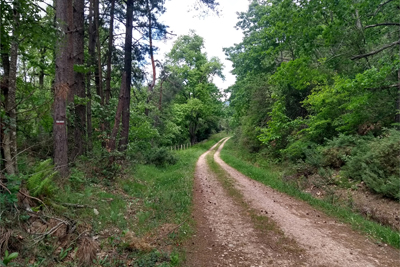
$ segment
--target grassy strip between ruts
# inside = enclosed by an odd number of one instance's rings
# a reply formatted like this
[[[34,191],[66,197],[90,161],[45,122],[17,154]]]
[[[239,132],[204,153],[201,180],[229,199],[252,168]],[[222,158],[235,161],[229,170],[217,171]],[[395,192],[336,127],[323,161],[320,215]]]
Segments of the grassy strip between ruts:
[[[221,158],[229,165],[249,177],[279,191],[307,202],[312,206],[323,211],[328,215],[336,217],[341,221],[350,224],[354,229],[362,232],[374,238],[378,242],[386,243],[396,248],[400,248],[400,234],[390,228],[368,220],[361,216],[343,207],[339,207],[320,199],[316,199],[309,194],[298,190],[295,186],[284,182],[281,178],[282,176],[279,172],[267,167],[259,168],[239,158],[240,150],[235,145],[232,139],[229,139],[226,143],[221,152]]]
[[[292,255],[302,255],[302,249],[292,240],[286,236],[284,234],[274,221],[265,216],[259,214],[259,212],[249,206],[249,205],[245,200],[241,192],[235,186],[235,182],[229,175],[214,159],[214,155],[219,146],[218,146],[206,156],[207,163],[210,168],[227,193],[237,205],[241,206],[241,212],[243,216],[248,216],[256,230],[259,231],[258,236],[260,238],[264,238],[269,241],[266,243],[275,251],[279,250],[282,253],[289,253],[285,256]],[[273,262],[269,262],[271,265]]]

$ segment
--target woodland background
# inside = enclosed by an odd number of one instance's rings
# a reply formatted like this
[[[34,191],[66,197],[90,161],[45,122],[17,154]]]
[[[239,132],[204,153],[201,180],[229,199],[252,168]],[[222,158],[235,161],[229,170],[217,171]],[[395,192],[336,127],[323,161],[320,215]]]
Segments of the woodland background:
[[[155,59],[154,40],[160,40],[171,35],[167,26],[157,20],[165,10],[163,0],[83,0],[65,1],[12,0],[1,1],[0,70],[1,99],[0,106],[1,143],[0,174],[0,213],[12,217],[16,210],[32,209],[36,205],[40,211],[46,205],[60,212],[63,201],[71,201],[60,189],[73,196],[95,184],[111,188],[119,184],[118,177],[124,177],[130,166],[154,165],[161,170],[175,164],[182,167],[182,160],[169,147],[187,143],[195,144],[220,131],[232,132],[238,148],[254,162],[261,160],[267,165],[284,167],[283,179],[300,187],[317,176],[320,185],[331,185],[352,189],[361,183],[370,191],[396,201],[400,199],[400,9],[398,1],[388,0],[351,1],[347,0],[297,1],[285,0],[252,1],[247,12],[238,14],[239,21],[236,27],[244,33],[243,41],[225,49],[226,55],[233,64],[236,83],[222,92],[213,84],[213,77],[222,77],[223,66],[218,58],[208,58],[202,37],[192,31],[178,39],[163,61]],[[196,7],[200,12],[218,12],[218,4],[212,0],[201,0]],[[2,219],[0,229],[7,229],[16,219]],[[126,190],[146,190],[147,186],[139,182]],[[0,241],[0,253],[5,253],[5,248]]]

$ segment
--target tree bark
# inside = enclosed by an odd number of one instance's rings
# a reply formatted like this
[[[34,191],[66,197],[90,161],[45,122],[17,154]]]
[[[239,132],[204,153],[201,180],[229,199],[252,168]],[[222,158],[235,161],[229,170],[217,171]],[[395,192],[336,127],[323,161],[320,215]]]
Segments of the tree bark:
[[[95,81],[96,85],[97,95],[100,96],[101,101],[101,105],[104,105],[104,98],[102,84],[102,77],[101,56],[101,46],[99,38],[99,30],[100,32],[99,22],[100,18],[99,13],[99,0],[94,0],[94,34],[95,42],[97,50],[97,64],[95,74]],[[95,56],[93,58],[95,61]]]
[[[110,21],[108,49],[107,61],[107,65],[106,84],[105,97],[106,105],[109,105],[109,103],[111,95],[111,68],[112,54],[113,40],[114,16],[115,4],[115,0],[111,0]]]
[[[0,102],[0,107],[6,110],[6,99],[8,98],[9,84],[10,61],[9,58],[9,47],[2,43],[0,37],[0,44],[1,60],[4,73],[0,81],[1,94],[0,101],[4,99],[3,103]],[[5,152],[4,147],[5,149],[5,141],[7,132],[3,130],[6,128],[6,123],[3,119],[3,116],[0,116],[0,146],[1,150],[0,161],[1,159],[0,166],[0,175],[2,175],[3,166],[6,166]],[[1,176],[0,179],[1,181]]]
[[[16,118],[17,114],[16,109],[16,87],[17,69],[18,47],[18,36],[17,31],[19,20],[19,16],[16,5],[19,3],[14,2],[13,7],[13,19],[11,43],[9,54],[5,53],[2,54],[3,66],[4,66],[5,84],[6,88],[4,89],[5,103],[5,113],[7,120],[3,124],[4,129],[3,134],[4,139],[2,144],[5,163],[5,167],[7,174],[12,175],[17,173],[17,154],[16,129],[17,131]]]
[[[92,151],[92,142],[93,142],[92,138],[93,134],[92,120],[91,103],[92,99],[91,96],[91,85],[92,71],[89,71],[87,75],[87,90],[86,95],[88,99],[86,108],[87,116],[87,147],[88,151]],[[88,21],[89,19],[88,32],[89,37],[88,40],[88,51],[89,55],[88,66],[90,69],[95,63],[95,42],[94,27],[93,18],[94,0],[90,0],[89,5],[89,12]]]
[[[84,0],[74,0],[74,36],[74,64],[82,66],[84,63],[84,9],[85,5]],[[82,155],[84,152],[85,132],[86,124],[86,106],[80,102],[75,104],[74,145],[73,153],[72,154],[73,158]],[[74,72],[74,90],[75,95],[81,99],[85,98],[85,80],[84,73],[80,72]]]
[[[124,72],[122,76],[122,78],[120,92],[118,104],[114,121],[114,124],[111,135],[106,146],[108,151],[111,152],[115,150],[116,146],[116,138],[119,130],[123,107],[125,99],[124,95],[126,92],[126,85],[127,87],[126,80],[126,73]]]
[[[151,95],[153,94],[153,90],[155,85],[156,79],[156,68],[154,58],[153,48],[152,39],[152,24],[151,11],[150,7],[149,0],[147,0],[148,24],[149,23],[148,27],[149,33],[149,37],[150,55],[152,66],[152,80],[150,84],[148,86],[148,94],[149,94],[146,101],[146,104],[150,104],[149,103],[151,99]],[[147,106],[145,110],[145,115],[148,116],[149,114],[149,110]]]
[[[0,82],[1,89],[1,93],[4,99],[4,103],[0,106],[6,111],[9,88],[10,63],[9,52],[9,46],[1,43],[0,49],[4,74]],[[1,143],[1,165],[0,163],[1,168],[0,170],[3,170],[3,164],[6,169],[6,173],[8,168],[7,161],[9,162],[11,158],[11,154],[9,150],[9,140],[8,131],[4,131],[7,127],[7,120],[3,122],[3,116],[0,116],[1,121],[0,122],[1,140],[0,145]],[[9,117],[9,114],[5,114],[5,118]],[[8,146],[8,150],[6,152],[6,142]],[[13,171],[13,168],[10,170]],[[0,96],[0,100],[2,99]]]
[[[105,105],[108,107],[110,103],[111,93],[111,69],[112,55],[113,43],[114,35],[113,37],[114,21],[115,0],[111,0],[110,21],[108,46],[107,57],[107,66],[106,79],[105,100]],[[111,129],[110,128],[110,123],[107,119],[105,122],[105,130],[107,133],[107,135],[110,134]]]
[[[399,129],[400,131],[400,66],[397,73],[398,75],[398,89],[396,103],[396,109],[395,122],[399,124],[397,127],[398,131]],[[399,28],[399,59],[400,57],[400,26]]]
[[[13,40],[11,44],[10,55],[10,69],[9,84],[9,88],[6,111],[9,115],[9,121],[10,119],[9,128],[10,145],[11,159],[11,164],[13,165],[13,169],[16,174],[18,172],[17,165],[17,115],[16,108],[17,110],[16,101],[16,88],[17,68],[18,48],[18,44],[16,31],[18,18],[18,14],[14,14],[15,18],[14,19]]]
[[[119,149],[122,151],[126,150],[128,144],[129,132],[130,107],[130,92],[132,72],[132,34],[133,24],[132,26],[133,20],[133,0],[127,0],[126,28],[125,43],[125,62],[124,70],[126,74],[126,85],[124,97],[124,103],[122,111],[122,124],[121,139],[119,145]]]
[[[62,177],[66,177],[68,174],[68,147],[66,123],[66,102],[72,86],[73,80],[73,9],[72,0],[56,0],[56,16],[59,28],[61,29],[61,35],[57,44],[56,61],[56,68],[54,88],[54,121],[53,125],[54,145],[54,162],[57,169]]]

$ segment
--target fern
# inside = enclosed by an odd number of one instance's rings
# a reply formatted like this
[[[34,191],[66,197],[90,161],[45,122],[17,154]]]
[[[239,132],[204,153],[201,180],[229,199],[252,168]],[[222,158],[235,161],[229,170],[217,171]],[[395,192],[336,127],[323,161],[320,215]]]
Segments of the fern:
[[[40,196],[51,197],[57,188],[53,181],[54,178],[57,173],[54,168],[50,159],[40,162],[35,169],[34,174],[28,178],[27,183],[27,187],[30,192],[32,196]]]

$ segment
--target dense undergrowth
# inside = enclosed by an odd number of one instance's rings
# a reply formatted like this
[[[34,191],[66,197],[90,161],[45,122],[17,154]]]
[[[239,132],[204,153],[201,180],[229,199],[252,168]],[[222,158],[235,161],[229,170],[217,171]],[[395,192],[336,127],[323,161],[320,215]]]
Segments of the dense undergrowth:
[[[225,145],[221,153],[221,158],[228,164],[249,177],[253,179],[261,182],[279,191],[305,201],[328,214],[336,217],[343,222],[349,223],[355,229],[361,231],[372,237],[379,242],[387,243],[396,248],[400,248],[400,237],[399,233],[391,228],[369,220],[361,215],[356,213],[348,206],[333,202],[329,195],[323,199],[315,198],[309,193],[302,191],[301,181],[305,179],[304,175],[298,176],[297,179],[288,179],[285,175],[288,169],[292,169],[291,174],[299,173],[299,165],[281,164],[274,164],[260,153],[249,153],[244,149],[236,145],[238,140],[230,139]],[[353,186],[353,182],[347,182],[344,186],[350,187]],[[367,157],[368,154],[359,155],[355,154],[359,157]],[[380,153],[378,149],[371,153]],[[302,171],[305,167],[303,161]],[[367,143],[371,145],[375,143]]]
[[[29,192],[35,192],[35,199],[31,198],[25,200],[31,211],[25,210],[21,201],[15,200],[15,209],[1,212],[0,228],[2,259],[6,263],[5,253],[18,252],[18,257],[9,263],[9,266],[76,266],[80,265],[101,266],[177,266],[184,257],[181,247],[182,241],[192,233],[192,223],[190,219],[194,168],[198,157],[221,138],[224,134],[219,134],[186,150],[174,151],[159,148],[153,157],[153,164],[135,164],[128,161],[120,162],[104,173],[100,172],[101,168],[82,158],[72,171],[67,181],[61,180],[53,174],[51,162],[46,160],[35,167],[35,175],[30,175],[27,184]],[[30,185],[40,184],[41,187],[30,188]],[[30,180],[40,180],[41,182],[30,182]]]

